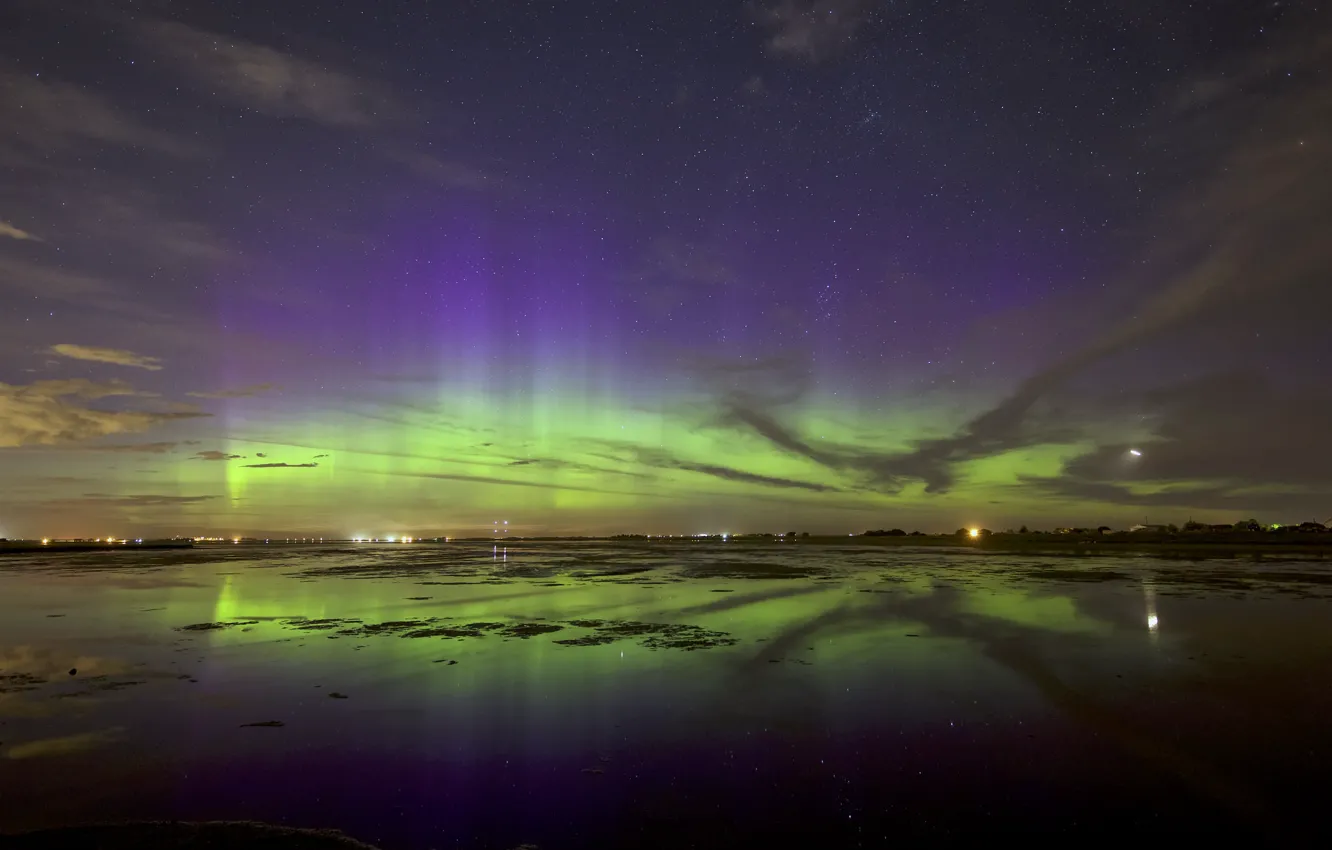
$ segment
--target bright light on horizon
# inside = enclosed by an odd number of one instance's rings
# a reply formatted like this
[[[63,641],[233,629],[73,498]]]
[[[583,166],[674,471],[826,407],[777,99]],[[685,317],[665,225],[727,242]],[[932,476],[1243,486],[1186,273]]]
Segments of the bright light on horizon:
[[[974,539],[980,537],[980,530],[977,528],[971,528],[968,532],[969,536]]]

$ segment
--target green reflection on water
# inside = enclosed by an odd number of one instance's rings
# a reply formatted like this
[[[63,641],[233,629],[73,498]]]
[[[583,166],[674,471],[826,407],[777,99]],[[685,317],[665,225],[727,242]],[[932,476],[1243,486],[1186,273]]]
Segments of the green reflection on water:
[[[1110,634],[1113,625],[1083,613],[1071,595],[1053,595],[1006,589],[969,590],[959,608],[966,612],[1046,631],[1097,634]]]

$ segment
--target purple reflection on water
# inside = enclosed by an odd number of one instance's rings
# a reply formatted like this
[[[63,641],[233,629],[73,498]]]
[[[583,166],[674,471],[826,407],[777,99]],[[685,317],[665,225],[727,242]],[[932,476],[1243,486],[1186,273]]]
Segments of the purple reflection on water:
[[[0,578],[0,830],[144,818],[245,819],[337,829],[385,848],[697,846],[872,846],[899,838],[977,838],[1007,831],[1077,837],[1170,832],[1278,837],[1311,833],[1332,697],[1309,673],[1332,646],[1326,611],[1327,568],[1316,565],[1179,564],[1145,559],[1058,560],[844,547],[805,549],[582,545],[510,545],[510,561],[493,565],[489,546],[401,552],[197,550],[144,560],[79,557],[5,562]]]

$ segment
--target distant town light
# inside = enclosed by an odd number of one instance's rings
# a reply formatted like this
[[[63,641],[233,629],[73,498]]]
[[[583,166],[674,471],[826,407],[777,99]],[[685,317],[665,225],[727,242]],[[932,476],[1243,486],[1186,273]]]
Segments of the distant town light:
[[[1131,456],[1138,457],[1142,457],[1142,452],[1137,449],[1130,449],[1129,452]]]
[[[49,538],[42,538],[41,541],[42,545],[48,545],[50,541]]]

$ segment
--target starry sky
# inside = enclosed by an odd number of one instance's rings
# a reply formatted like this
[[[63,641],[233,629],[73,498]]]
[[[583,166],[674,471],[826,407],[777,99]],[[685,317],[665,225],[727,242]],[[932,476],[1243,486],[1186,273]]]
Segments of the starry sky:
[[[1332,26],[1316,2],[1151,3],[1140,0],[761,0],[648,4],[605,0],[351,3],[13,2],[0,14],[0,536],[197,534],[466,535],[507,520],[513,533],[853,532],[892,526],[929,530],[1204,520],[1322,521],[1332,515],[1332,336],[1327,331],[1332,298]]]

